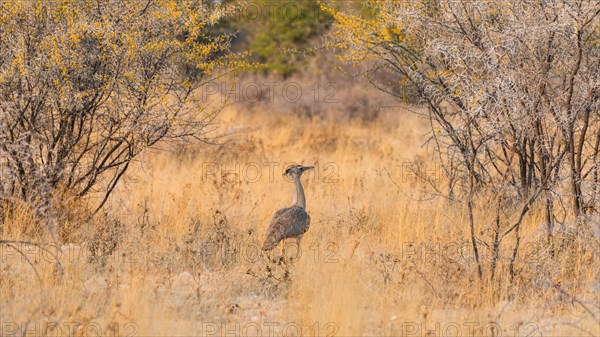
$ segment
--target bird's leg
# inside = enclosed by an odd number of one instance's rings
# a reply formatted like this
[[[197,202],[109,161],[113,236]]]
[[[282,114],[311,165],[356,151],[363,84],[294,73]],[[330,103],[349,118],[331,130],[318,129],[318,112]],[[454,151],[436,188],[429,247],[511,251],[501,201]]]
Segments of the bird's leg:
[[[303,236],[301,235],[297,237],[296,238],[296,259],[299,259],[301,256],[302,255],[301,250],[301,241]]]
[[[283,265],[287,266],[286,255],[285,239],[283,240],[281,240],[281,255],[279,259],[278,258],[279,264],[283,264]]]
[[[300,247],[302,236],[299,236],[295,238],[295,252],[291,253],[289,257],[289,262],[294,263],[298,261],[298,260],[301,256],[301,249]],[[294,246],[293,243],[292,246]],[[285,256],[286,258],[288,257],[286,256]]]

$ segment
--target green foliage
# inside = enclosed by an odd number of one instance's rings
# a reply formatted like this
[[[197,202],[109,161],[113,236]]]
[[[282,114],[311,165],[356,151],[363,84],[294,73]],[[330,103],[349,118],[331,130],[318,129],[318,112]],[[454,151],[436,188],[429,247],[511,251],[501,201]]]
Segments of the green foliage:
[[[248,6],[240,24],[249,36],[247,45],[253,54],[254,60],[264,65],[261,69],[265,72],[272,72],[285,77],[301,69],[306,63],[307,58],[315,54],[313,48],[317,40],[330,28],[331,16],[322,10],[317,0],[275,2],[271,0],[258,0]]]

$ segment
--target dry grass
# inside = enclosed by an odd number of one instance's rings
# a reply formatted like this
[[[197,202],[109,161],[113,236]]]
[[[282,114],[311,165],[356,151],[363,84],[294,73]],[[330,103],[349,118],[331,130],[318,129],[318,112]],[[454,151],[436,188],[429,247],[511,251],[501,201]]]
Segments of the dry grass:
[[[598,305],[600,268],[597,242],[592,233],[571,234],[568,224],[556,238],[562,245],[556,257],[551,259],[538,245],[544,240],[541,211],[533,210],[522,227],[523,247],[528,263],[521,258],[514,286],[510,288],[508,265],[512,236],[505,240],[496,281],[479,282],[468,242],[468,222],[464,206],[432,195],[431,188],[408,171],[406,162],[423,161],[429,175],[443,185],[429,150],[421,146],[428,123],[400,109],[391,109],[369,122],[329,122],[264,111],[249,113],[231,108],[221,116],[223,130],[247,127],[246,131],[232,135],[224,146],[150,152],[131,172],[101,216],[78,228],[70,235],[80,243],[62,246],[60,265],[41,247],[20,245],[37,271],[10,247],[3,245],[0,284],[2,335],[28,330],[41,332],[57,324],[63,335],[94,335],[94,328],[104,335],[170,336],[183,335],[255,335],[258,327],[263,335],[327,335],[345,336],[372,335],[425,336],[428,329],[436,336],[493,336],[492,325],[499,327],[496,336],[521,335],[567,336],[600,334]],[[258,244],[273,212],[291,202],[291,186],[280,176],[285,163],[317,164],[318,169],[303,177],[312,224],[303,241],[301,257],[291,262],[280,263],[275,253],[270,257],[260,254]],[[487,239],[496,214],[482,197],[477,208],[478,235]],[[3,239],[26,239],[19,230],[29,222],[25,213],[5,220]],[[489,249],[483,248],[485,275],[489,275]]]

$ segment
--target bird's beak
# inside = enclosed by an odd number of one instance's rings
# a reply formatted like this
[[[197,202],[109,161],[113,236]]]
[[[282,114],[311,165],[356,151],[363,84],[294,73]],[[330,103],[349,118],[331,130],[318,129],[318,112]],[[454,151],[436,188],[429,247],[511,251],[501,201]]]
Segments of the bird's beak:
[[[305,171],[310,169],[314,169],[314,166],[303,166],[303,170]]]

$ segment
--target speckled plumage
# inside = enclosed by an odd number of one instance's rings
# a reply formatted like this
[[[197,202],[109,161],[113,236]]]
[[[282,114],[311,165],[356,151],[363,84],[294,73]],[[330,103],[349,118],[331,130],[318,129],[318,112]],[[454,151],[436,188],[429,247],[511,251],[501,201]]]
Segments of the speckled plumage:
[[[266,238],[262,248],[264,250],[271,250],[277,246],[282,239],[291,238],[302,236],[309,228],[310,224],[310,216],[303,208],[294,206],[278,210],[274,215],[266,231]]]

